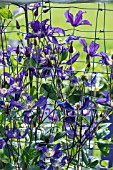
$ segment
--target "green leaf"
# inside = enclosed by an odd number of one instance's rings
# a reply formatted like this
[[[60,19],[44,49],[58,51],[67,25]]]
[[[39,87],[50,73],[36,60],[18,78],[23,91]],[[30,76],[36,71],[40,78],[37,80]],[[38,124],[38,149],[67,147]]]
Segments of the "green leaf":
[[[97,140],[101,139],[108,135],[110,132],[107,128],[106,130],[106,127],[102,127],[104,128],[99,129],[96,133]]]
[[[99,162],[97,158],[93,156],[90,156],[89,160],[90,164],[89,166],[92,168],[96,166],[98,163]]]
[[[106,157],[108,154],[110,150],[109,145],[109,144],[103,141],[99,141],[98,143],[97,141],[98,147],[103,155]]]
[[[36,62],[31,56],[30,60],[30,64],[34,67],[36,67]]]
[[[3,151],[4,149],[4,154],[8,157],[12,156],[13,155],[17,155],[17,152],[15,147],[8,144],[7,145],[6,144],[4,148]]]
[[[54,140],[55,141],[59,140],[60,139],[65,136],[66,133],[64,132],[58,132],[55,137]]]
[[[84,165],[88,165],[89,162],[86,154],[84,150],[81,150],[82,156],[82,161],[86,164]]]
[[[40,170],[40,167],[36,165],[32,165],[27,169],[30,170]]]
[[[0,17],[3,17],[5,19],[12,19],[12,14],[10,10],[6,8],[2,7],[1,9],[0,7]]]
[[[10,163],[6,164],[6,165],[4,170],[13,170],[14,168],[14,166]]]
[[[16,57],[12,55],[10,58],[10,61],[12,65],[13,68],[14,66],[14,70],[15,70],[17,66],[17,62],[15,58]]]
[[[36,95],[36,88],[37,87],[33,86],[32,87],[30,90],[30,96],[32,96],[32,97]]]
[[[47,97],[49,97],[49,98],[54,100],[57,101],[58,99],[56,92],[53,86],[51,85],[53,84],[45,83],[47,84],[42,84],[40,90],[41,93]]]
[[[62,53],[59,58],[59,62],[61,62],[65,60],[68,56],[68,51],[66,51]]]

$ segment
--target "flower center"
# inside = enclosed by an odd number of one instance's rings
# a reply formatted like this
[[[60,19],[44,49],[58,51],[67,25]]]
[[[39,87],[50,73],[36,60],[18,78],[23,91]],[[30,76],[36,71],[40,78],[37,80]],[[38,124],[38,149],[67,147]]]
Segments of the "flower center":
[[[26,106],[26,107],[28,110],[32,109],[33,105],[32,101],[30,104],[29,102]]]
[[[75,110],[79,110],[80,106],[79,102],[78,104],[77,102],[74,107],[75,107]]]
[[[62,167],[58,164],[55,165],[56,170],[62,170]]]
[[[50,150],[44,154],[47,155],[45,156],[52,157],[54,155],[55,151],[51,150]]]
[[[15,87],[18,87],[18,83],[17,82],[13,84]]]
[[[6,94],[7,93],[7,89],[5,88],[1,88],[0,90],[2,94]]]

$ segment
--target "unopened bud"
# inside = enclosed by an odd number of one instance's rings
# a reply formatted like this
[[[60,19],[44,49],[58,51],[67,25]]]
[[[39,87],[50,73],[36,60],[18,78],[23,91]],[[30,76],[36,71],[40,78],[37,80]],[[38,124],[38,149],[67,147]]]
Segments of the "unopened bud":
[[[19,52],[19,44],[16,49],[16,53],[18,56]]]
[[[37,8],[34,13],[35,18],[37,15],[38,17],[38,8]]]
[[[73,49],[72,42],[69,49],[70,54],[71,53],[73,53]]]
[[[18,21],[16,19],[16,28],[19,29],[20,29],[20,26]]]

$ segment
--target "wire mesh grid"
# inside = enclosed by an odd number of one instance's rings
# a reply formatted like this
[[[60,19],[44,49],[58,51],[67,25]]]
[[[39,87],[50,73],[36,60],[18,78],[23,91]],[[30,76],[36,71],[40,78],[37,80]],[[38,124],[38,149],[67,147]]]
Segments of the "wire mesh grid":
[[[112,47],[113,35],[112,22],[108,22],[111,18],[113,12],[112,8],[112,4],[105,4],[107,3],[99,4],[101,3],[93,4],[84,4],[63,5],[46,3],[42,2],[35,10],[31,10],[32,7],[28,5],[18,5],[17,7],[20,11],[22,8],[21,14],[14,15],[15,19],[14,23],[10,20],[1,19],[1,43],[0,41],[1,50],[1,99],[6,102],[11,102],[9,98],[6,98],[6,91],[7,87],[13,86],[12,94],[12,102],[18,101],[18,94],[20,89],[17,90],[16,87],[23,88],[33,97],[39,98],[40,94],[43,94],[44,86],[41,90],[41,83],[47,83],[51,84],[51,77],[56,80],[61,83],[55,82],[55,86],[59,87],[58,96],[63,99],[67,96],[72,105],[76,107],[77,102],[79,101],[78,98],[81,98],[81,103],[78,104],[84,103],[84,96],[89,96],[92,103],[97,99],[99,95],[99,91],[106,90],[110,95],[110,103],[112,103],[112,60]],[[78,59],[75,64],[71,63],[69,66],[75,69],[70,69],[65,66],[66,64],[64,59],[61,66],[65,68],[63,71],[60,67],[56,67],[55,65],[50,62],[56,60],[48,52],[42,53],[39,48],[40,46],[43,47],[43,44],[47,46],[45,37],[42,42],[36,38],[37,39],[28,40],[30,39],[25,40],[26,35],[30,32],[32,32],[29,22],[36,19],[34,15],[37,11],[41,14],[37,16],[41,23],[45,18],[49,18],[49,23],[54,27],[62,27],[65,31],[65,35],[61,35],[55,34],[59,43],[62,47],[66,39],[70,35],[75,36],[86,39],[89,45],[91,41],[100,43],[100,51],[106,52],[110,55],[111,63],[110,67],[103,64],[100,61],[100,56],[93,57],[89,59],[86,54],[82,51],[82,47],[78,41],[72,42],[68,44],[70,49],[73,42],[73,48],[75,47],[74,52],[81,51],[80,57]],[[18,121],[18,125],[20,128],[23,136],[26,128],[32,129],[31,134],[35,134],[35,138],[37,138],[36,134],[38,129],[36,123],[40,124],[41,115],[39,119],[36,117],[40,111],[39,107],[33,110],[28,121],[23,124],[21,119],[22,115],[21,106],[14,103],[12,106],[14,107],[13,109],[6,103],[4,107],[6,117],[3,119],[4,127],[9,126],[11,130],[17,119]],[[66,19],[65,21],[64,13],[66,9],[69,9],[75,13],[80,10],[86,11],[87,18],[91,18],[93,15],[93,20],[92,27],[83,26],[75,28],[71,28],[68,24],[65,25]],[[81,122],[88,121],[92,122],[95,117],[99,122],[104,121],[107,116],[113,110],[108,106],[103,106],[102,108],[100,104],[98,108],[94,105],[90,110],[91,114],[89,114],[86,118],[85,113],[87,116],[87,108],[82,113],[84,118]],[[95,142],[89,139],[86,144],[84,137],[84,127],[81,134],[83,138],[83,144],[87,154],[95,155],[98,149],[96,145],[99,143]],[[61,85],[63,81],[66,83],[72,82],[72,77],[73,73],[79,79],[81,84],[89,83],[90,85],[83,86],[81,92],[78,87],[77,82],[71,87],[72,89],[62,89]],[[41,128],[46,127],[44,128],[49,129],[47,125],[50,123],[51,128],[50,130],[50,134],[56,132],[57,130],[53,125],[55,124],[56,120],[52,118],[48,119],[48,116],[45,110],[42,121],[44,124]],[[51,101],[48,105],[50,109],[49,115],[53,114],[53,116],[55,115],[54,111],[58,106],[56,105],[56,101]],[[19,155],[21,148],[21,142],[25,142],[27,146],[27,136],[25,140],[17,138],[16,144],[18,149],[17,154]],[[59,55],[59,51],[57,45],[51,44],[52,48],[56,51],[55,55]],[[44,61],[40,64],[40,54],[44,55]],[[26,107],[33,107],[33,103],[30,105],[24,104],[23,110]],[[7,9],[11,9],[15,8],[15,5],[8,5]],[[86,132],[92,133],[92,127],[89,127]],[[13,142],[14,135],[10,140],[10,144],[15,143],[15,139]],[[22,82],[18,82],[20,76],[24,76]],[[76,117],[72,115],[68,115],[65,110],[66,117]],[[17,157],[18,166],[17,164],[18,169],[20,168],[19,161],[19,157]],[[32,118],[34,125],[28,123]],[[48,13],[44,13],[45,9],[49,9]],[[25,72],[24,75],[21,74],[22,68]],[[16,17],[20,16],[20,19],[19,19],[17,23]],[[62,76],[68,76],[67,79],[60,77]],[[59,13],[63,15],[61,21]],[[73,54],[70,53],[70,59],[72,58]],[[9,111],[12,109],[13,110],[10,115]],[[35,65],[34,60],[38,61]],[[93,84],[92,81],[96,81],[97,82]],[[75,145],[78,145],[80,141],[77,144],[75,141]],[[46,47],[45,51],[49,51]],[[75,166],[71,168],[75,170]],[[48,56],[51,57],[49,61]],[[25,97],[24,93],[20,95],[22,95]],[[90,61],[90,67],[88,65]],[[63,150],[66,150],[65,146]],[[83,166],[82,169],[86,169]],[[74,85],[76,87],[74,90]],[[8,122],[6,121],[8,117]],[[32,140],[32,137],[29,138]],[[15,96],[13,96],[14,92]],[[15,97],[15,101],[13,100]],[[19,126],[19,122],[21,126]],[[100,152],[99,155],[101,157]],[[88,80],[89,82],[85,81]],[[16,111],[18,114],[17,116]],[[10,150],[9,155],[10,157]]]

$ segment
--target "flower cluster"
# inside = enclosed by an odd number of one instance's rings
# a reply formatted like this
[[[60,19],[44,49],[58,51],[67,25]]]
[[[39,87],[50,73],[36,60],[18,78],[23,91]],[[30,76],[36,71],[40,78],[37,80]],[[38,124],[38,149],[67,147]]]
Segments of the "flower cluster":
[[[67,35],[65,29],[51,26],[49,19],[40,20],[39,10],[40,6],[42,8],[41,3],[35,3],[34,5],[23,6],[19,6],[25,11],[26,17],[26,34],[22,39],[21,26],[17,20],[16,23],[17,34],[20,40],[12,46],[9,44],[5,49],[2,33],[1,38],[2,44],[0,52],[0,62],[3,68],[0,78],[1,79],[0,86],[0,148],[3,152],[3,160],[1,159],[2,170],[8,166],[15,167],[18,169],[24,169],[57,170],[73,168],[78,169],[78,167],[95,168],[99,166],[99,161],[94,156],[94,160],[85,150],[85,148],[90,141],[95,141],[100,144],[98,146],[103,155],[107,155],[107,151],[102,149],[100,143],[109,132],[107,123],[104,126],[104,120],[108,117],[112,110],[113,105],[111,92],[108,91],[108,83],[103,75],[95,71],[92,72],[92,66],[94,69],[94,59],[96,59],[101,66],[105,65],[110,72],[110,80],[112,81],[113,77],[112,68],[112,59],[104,52],[98,51],[100,45],[94,41],[91,41],[88,47],[86,40],[81,37],[74,34]],[[75,16],[68,9],[65,13],[66,22],[71,25],[75,33],[75,27],[92,25],[88,20],[84,20],[85,12],[81,10],[77,12]],[[79,61],[82,57],[81,52],[78,47],[75,51],[75,45],[77,41],[82,46],[85,53],[85,67],[81,65]],[[26,11],[32,11],[33,17],[33,21],[28,22]],[[78,62],[82,67],[79,71],[75,68]],[[42,12],[47,13],[50,8],[44,8]],[[60,35],[65,39],[59,40]],[[106,134],[102,132],[106,130]]]

